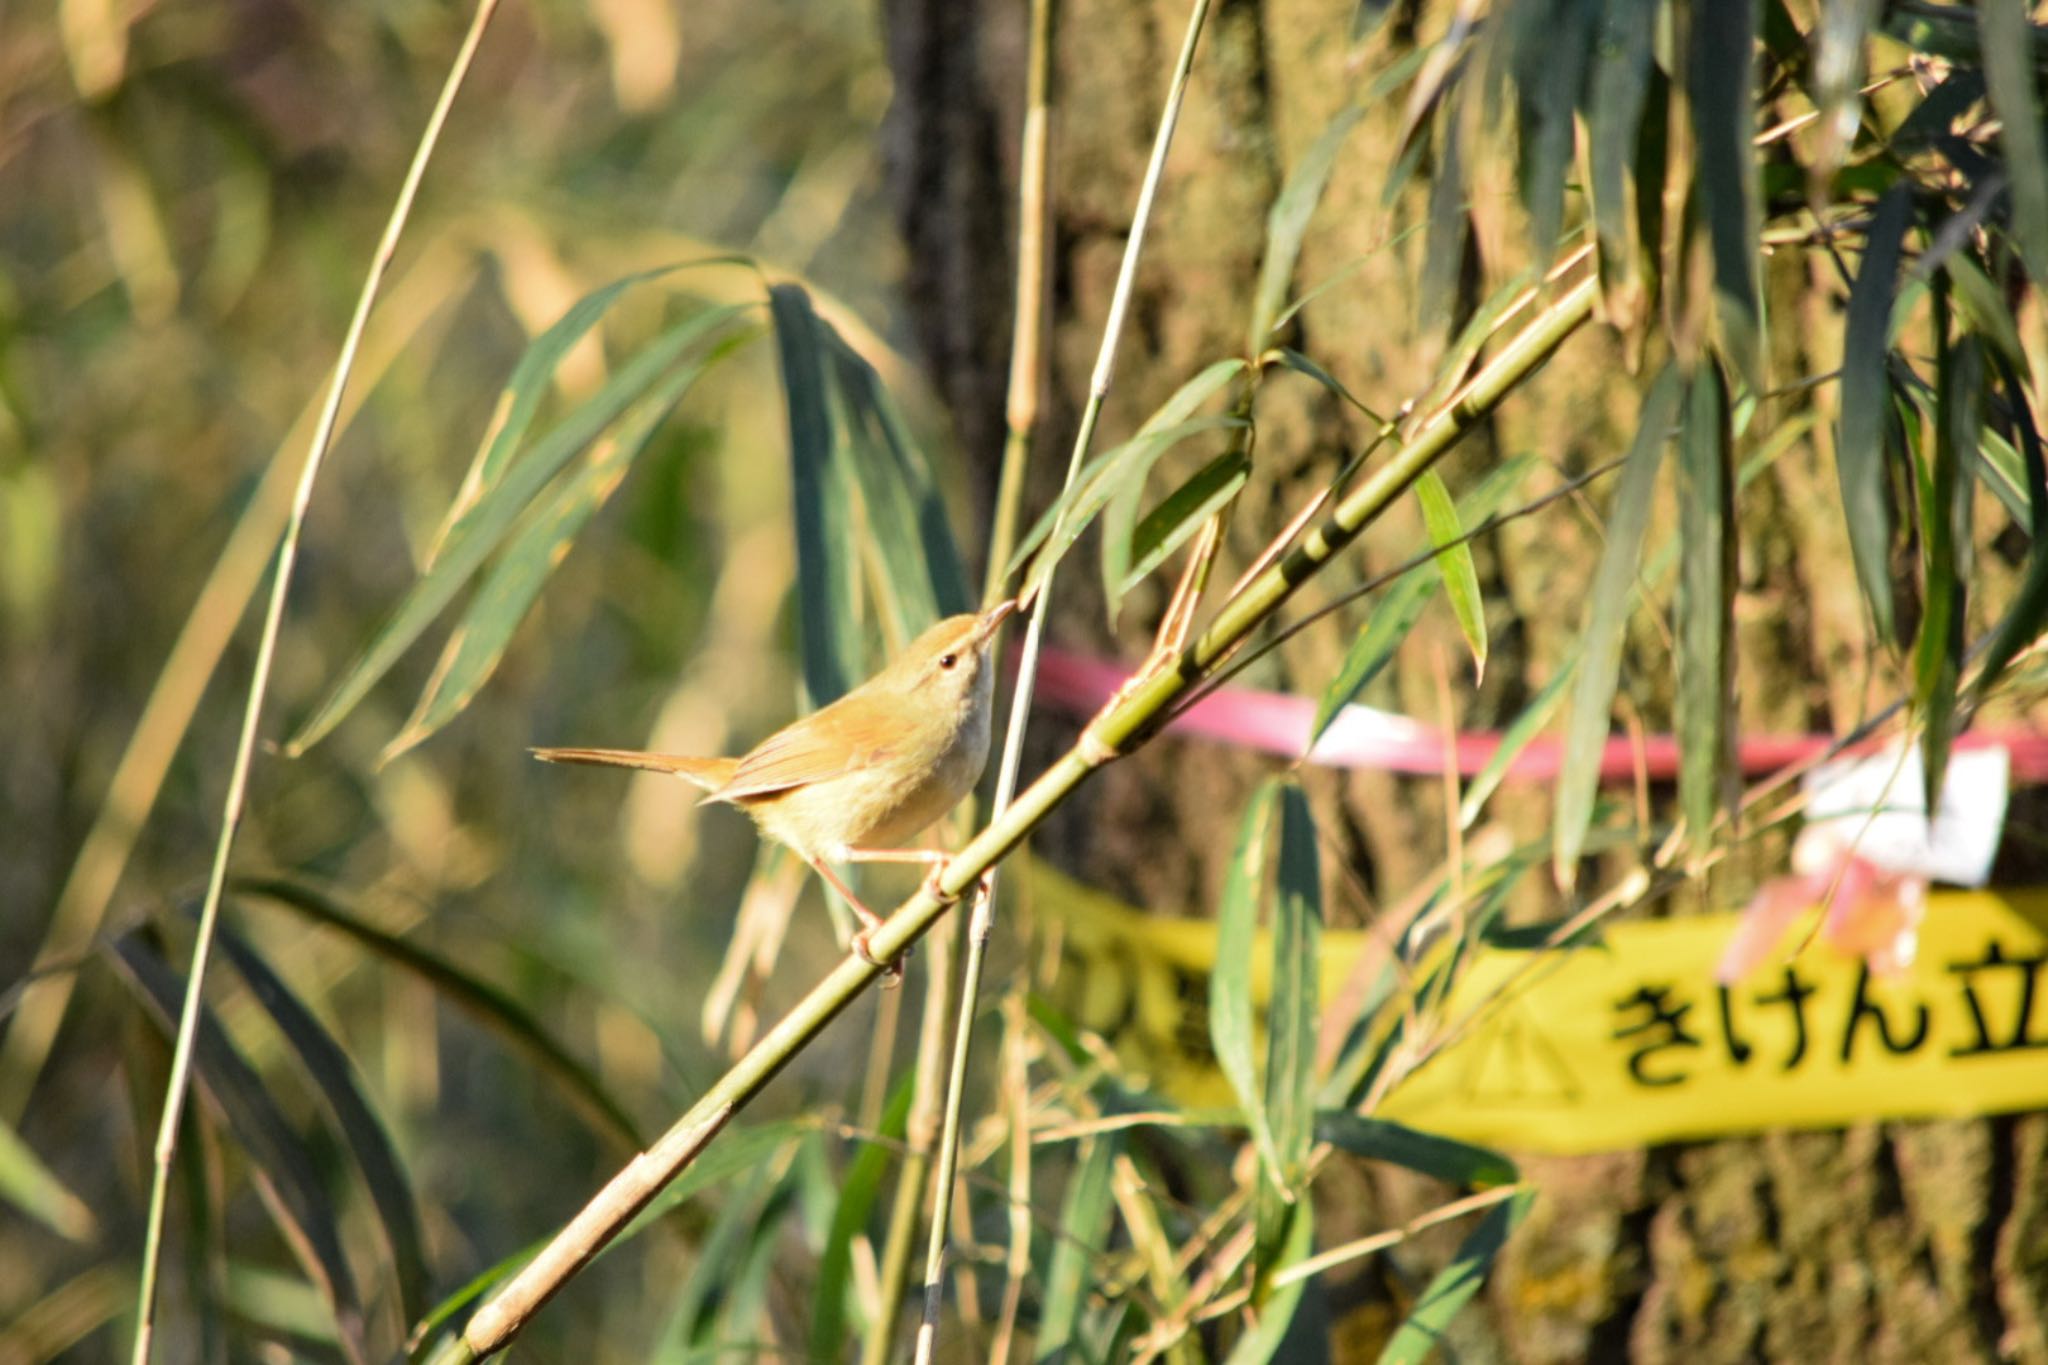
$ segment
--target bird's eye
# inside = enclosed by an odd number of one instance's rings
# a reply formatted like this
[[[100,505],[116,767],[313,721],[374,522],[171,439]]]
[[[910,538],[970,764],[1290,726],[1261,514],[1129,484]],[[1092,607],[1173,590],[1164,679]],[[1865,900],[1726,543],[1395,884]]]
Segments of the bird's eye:
[[[959,661],[959,655],[952,653],[948,653],[941,656],[938,662],[941,668],[950,670],[956,667]]]

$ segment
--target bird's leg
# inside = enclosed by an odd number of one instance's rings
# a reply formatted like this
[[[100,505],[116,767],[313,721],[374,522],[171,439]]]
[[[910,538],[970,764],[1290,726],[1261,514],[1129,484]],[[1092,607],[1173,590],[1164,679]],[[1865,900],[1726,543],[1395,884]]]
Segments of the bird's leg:
[[[891,984],[900,982],[903,972],[901,958],[893,962],[884,962],[873,955],[869,945],[872,934],[884,924],[883,918],[868,908],[841,877],[837,875],[823,859],[813,859],[809,863],[843,898],[861,921],[863,928],[852,937],[852,947],[857,954],[872,965],[879,967],[889,976]]]
[[[961,897],[945,893],[939,883],[953,855],[941,849],[873,849],[856,847],[844,850],[843,855],[846,861],[897,863],[919,863],[927,865],[929,870],[923,884],[924,889],[942,904],[956,903]]]

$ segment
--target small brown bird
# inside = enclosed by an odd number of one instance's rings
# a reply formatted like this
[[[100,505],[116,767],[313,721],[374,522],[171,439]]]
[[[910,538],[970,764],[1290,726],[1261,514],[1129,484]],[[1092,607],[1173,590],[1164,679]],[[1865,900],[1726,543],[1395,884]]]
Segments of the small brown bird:
[[[763,833],[792,849],[841,893],[864,923],[853,942],[861,956],[878,965],[867,944],[882,922],[829,866],[836,862],[909,862],[930,864],[934,881],[950,855],[941,850],[894,848],[936,822],[971,791],[987,763],[995,674],[990,657],[995,630],[1017,605],[1006,600],[976,615],[953,616],[929,628],[879,673],[832,703],[774,733],[741,758],[685,756],[613,749],[535,748],[541,760],[639,768],[678,775],[706,790],[705,802],[729,802],[747,813]]]

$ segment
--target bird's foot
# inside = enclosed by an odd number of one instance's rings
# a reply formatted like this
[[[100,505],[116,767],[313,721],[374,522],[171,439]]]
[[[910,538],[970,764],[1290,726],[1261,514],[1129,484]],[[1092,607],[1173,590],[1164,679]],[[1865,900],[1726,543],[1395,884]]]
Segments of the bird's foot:
[[[880,918],[870,916],[870,922],[852,937],[851,946],[856,954],[871,965],[881,969],[885,976],[884,987],[892,989],[900,985],[904,975],[904,965],[911,956],[911,950],[907,945],[894,961],[886,961],[876,956],[872,950],[871,943],[872,935],[884,924]]]

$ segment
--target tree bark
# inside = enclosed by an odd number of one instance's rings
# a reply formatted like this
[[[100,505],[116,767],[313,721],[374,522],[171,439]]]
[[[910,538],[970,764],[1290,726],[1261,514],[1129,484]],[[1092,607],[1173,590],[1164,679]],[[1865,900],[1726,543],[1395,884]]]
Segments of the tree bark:
[[[1570,1160],[1527,1160],[1543,1197],[1450,1343],[1461,1361],[2048,1360],[2048,1120],[2038,1114],[1976,1122],[1867,1125],[1841,1133],[1787,1133]],[[1207,30],[1150,238],[1098,450],[1133,430],[1175,387],[1210,361],[1241,353],[1271,202],[1305,148],[1369,76],[1346,66],[1352,5],[1325,0],[1220,3]],[[910,252],[906,294],[985,503],[1002,437],[1025,6],[977,0],[892,0],[884,7],[897,94],[890,137],[891,187]],[[1055,57],[1053,291],[1049,384],[1029,518],[1057,489],[1186,11],[1184,3],[1070,0],[1060,6]],[[1738,624],[1744,729],[1825,729],[1861,714],[1865,631],[1839,516],[1799,513],[1834,506],[1826,414],[1745,496]],[[1401,107],[1398,94],[1350,135],[1294,273],[1296,294],[1365,262],[1299,316],[1290,340],[1376,409],[1392,411],[1427,379],[1444,327],[1416,325],[1420,238],[1387,245],[1422,213],[1415,193],[1381,207]],[[1167,739],[1104,772],[1035,844],[1081,876],[1161,915],[1211,913],[1241,800],[1272,764],[1219,746]],[[1455,724],[1476,730],[1511,720],[1572,646],[1598,546],[1597,520],[1560,507],[1477,543],[1493,653],[1480,686],[1449,614],[1434,608],[1367,700],[1436,722],[1438,653],[1454,679]],[[1309,772],[1306,780],[1324,836],[1331,923],[1358,923],[1414,886],[1445,854],[1440,786],[1363,773]],[[1586,332],[1443,469],[1454,491],[1507,456],[1530,450],[1570,474],[1625,450],[1641,388],[1609,333]],[[1280,377],[1260,389],[1255,465],[1218,578],[1226,582],[1303,497],[1364,443],[1366,422],[1313,384]],[[1334,1359],[1368,1359],[1466,1229],[1455,1225],[1327,1281]],[[1087,552],[1062,575],[1055,609],[1061,639],[1136,659],[1164,601],[1158,589],[1133,594],[1112,633]],[[1363,1168],[1333,1171],[1319,1242],[1380,1228],[1442,1202],[1443,1190]],[[1840,320],[1809,291],[1798,260],[1775,266],[1776,372],[1794,376],[1833,369]],[[1306,632],[1246,680],[1315,695],[1333,674],[1361,614]],[[1651,729],[1670,727],[1669,646],[1642,613],[1624,661],[1624,697]],[[1349,582],[1404,559],[1423,534],[1415,517],[1369,535]],[[1524,787],[1497,799],[1495,819],[1517,843],[1546,829],[1549,793]],[[1479,254],[1497,261],[1520,251],[1518,216],[1479,211]],[[1513,183],[1481,170],[1474,205],[1507,203]],[[1525,917],[1556,911],[1532,883],[1511,907]],[[1712,890],[1722,904],[1740,896],[1753,864]],[[1312,585],[1303,609],[1350,584]]]

